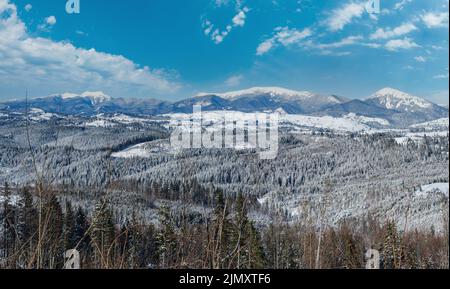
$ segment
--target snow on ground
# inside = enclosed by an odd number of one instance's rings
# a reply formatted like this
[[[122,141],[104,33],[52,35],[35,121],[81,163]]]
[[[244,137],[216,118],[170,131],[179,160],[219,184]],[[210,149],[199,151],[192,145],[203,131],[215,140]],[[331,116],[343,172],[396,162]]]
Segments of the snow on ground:
[[[129,124],[140,123],[140,124],[144,123],[148,121],[147,119],[140,118],[128,116],[129,115],[120,114],[116,114],[116,115],[109,117],[104,117],[104,118],[118,122],[124,124]]]
[[[431,103],[423,99],[392,88],[384,88],[375,93],[371,98],[375,98],[379,100],[381,104],[385,106],[388,109],[399,109],[403,108],[407,111],[412,111],[413,113],[415,108],[429,108],[433,105]]]
[[[408,140],[413,140],[411,141],[417,142],[421,141],[426,137],[444,137],[448,136],[448,131],[434,131],[430,132],[426,132],[410,133],[406,133],[404,136],[395,138],[395,141],[399,144],[407,144]]]
[[[151,156],[151,154],[145,147],[146,143],[142,143],[133,146],[122,151],[114,153],[111,156],[114,158],[147,158]]]
[[[212,95],[216,95],[222,98],[227,99],[234,99],[238,98],[242,96],[251,95],[265,94],[269,94],[272,96],[282,96],[288,99],[307,99],[313,97],[314,95],[313,93],[305,91],[296,91],[278,87],[256,87],[248,89],[224,93],[202,93],[197,95],[197,97]]]
[[[20,196],[16,195],[11,195],[10,198],[10,202],[8,202],[12,205],[16,206],[19,202],[21,198]],[[0,196],[0,204],[3,204],[5,200],[5,197],[4,196]]]
[[[169,140],[155,140],[157,141],[146,142],[134,145],[119,152],[116,152],[111,155],[114,158],[150,158],[148,157],[164,154],[164,153],[171,154],[176,152],[170,145]]]
[[[384,124],[387,122],[381,119],[361,118],[356,116],[351,116],[342,118],[338,118],[329,116],[312,116],[300,115],[280,114],[279,117],[281,127],[309,127],[323,129],[327,129],[339,131],[356,132],[360,131],[371,130],[371,128],[363,122],[376,122]],[[247,113],[235,111],[210,111],[206,112],[202,112],[203,121],[212,124],[216,124],[221,122],[224,116],[239,120],[250,120],[254,118],[255,114],[253,113]],[[166,114],[165,117],[169,117],[173,120],[188,120],[192,118],[192,114],[177,113],[175,114]]]
[[[448,199],[449,195],[449,183],[432,183],[434,184],[424,185],[420,187],[422,188],[418,190],[414,193],[418,197],[426,197],[431,193],[436,192],[440,192],[444,194]]]
[[[369,130],[372,128],[364,124],[357,121],[345,118],[337,118],[329,116],[316,117],[312,116],[298,115],[286,115],[281,117],[281,122],[285,122],[290,123],[297,126],[304,127],[310,127],[340,131],[355,132]]]
[[[57,115],[52,113],[46,113],[44,110],[36,108],[31,108],[29,112],[29,119],[33,121],[46,121],[50,120],[54,117],[57,117]]]
[[[390,124],[390,122],[388,120],[380,118],[374,118],[356,115],[355,113],[350,113],[346,115],[343,118],[355,121],[366,124],[377,123],[384,126],[389,126]]]
[[[411,128],[419,128],[427,130],[449,130],[449,118],[440,118],[442,119],[433,120],[433,121],[416,124],[411,126]]]
[[[88,127],[102,127],[107,128],[115,126],[115,124],[109,121],[102,119],[98,119],[90,122],[85,123],[85,126]]]

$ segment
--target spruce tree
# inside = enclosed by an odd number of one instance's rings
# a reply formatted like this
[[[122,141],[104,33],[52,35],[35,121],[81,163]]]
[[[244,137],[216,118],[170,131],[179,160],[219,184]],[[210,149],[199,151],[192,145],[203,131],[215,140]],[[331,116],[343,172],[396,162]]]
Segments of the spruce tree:
[[[92,221],[91,232],[92,245],[95,253],[98,265],[102,268],[110,268],[113,258],[115,235],[115,229],[114,224],[112,218],[112,213],[108,205],[108,201],[101,201],[95,208],[94,212],[94,216]]]
[[[75,228],[75,216],[72,207],[71,203],[67,201],[66,204],[65,209],[66,207],[64,218],[64,249],[67,250],[73,249],[75,248],[77,244]]]
[[[90,226],[84,213],[81,207],[78,207],[77,211],[75,215],[74,234],[73,238],[76,244],[76,249],[80,252],[82,264],[88,263],[89,259],[92,254],[91,239],[88,231]]]
[[[386,230],[384,238],[382,254],[383,262],[383,267],[386,269],[398,269],[398,265],[401,258],[400,253],[401,255],[400,242],[396,226],[394,222],[388,222],[386,226]]]
[[[45,253],[45,263],[46,267],[51,268],[62,268],[63,262],[63,255],[64,251],[63,246],[63,216],[62,209],[58,200],[56,196],[53,193],[46,201],[44,205],[45,210],[44,215],[44,241],[43,246]]]
[[[229,206],[227,201],[225,201],[223,193],[221,190],[217,189],[214,193],[214,210],[212,220],[212,244],[210,249],[212,253],[212,264],[211,264],[214,269],[225,269],[229,267],[229,263],[233,253],[234,248],[232,246],[232,223],[230,222],[229,211]]]
[[[33,264],[27,264],[33,250],[34,252],[37,241],[38,219],[38,213],[35,207],[34,207],[32,194],[28,188],[23,188],[21,191],[21,196],[19,205],[18,216],[18,236],[20,240],[19,243],[21,247],[20,258],[20,263],[22,267],[28,266]]]
[[[159,231],[157,236],[158,250],[158,254],[160,261],[160,268],[170,268],[175,263],[176,257],[176,244],[177,238],[174,227],[169,207],[163,205],[159,208],[158,217],[160,226]]]
[[[9,187],[8,183],[5,182],[3,192],[3,209],[1,218],[3,233],[3,238],[2,242],[3,248],[3,258],[10,261],[9,257],[14,254],[14,248],[16,244],[16,236],[15,229],[16,214],[14,206],[12,204],[11,195],[11,191]],[[15,267],[15,264],[7,264],[10,266]]]

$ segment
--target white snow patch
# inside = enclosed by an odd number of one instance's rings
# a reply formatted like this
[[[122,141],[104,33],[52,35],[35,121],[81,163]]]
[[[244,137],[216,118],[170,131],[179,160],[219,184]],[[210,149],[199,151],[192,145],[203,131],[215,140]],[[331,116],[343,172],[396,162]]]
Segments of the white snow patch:
[[[108,128],[113,127],[117,124],[115,124],[109,121],[102,119],[98,119],[93,121],[85,123],[85,126],[88,127],[101,127]]]
[[[411,128],[420,128],[428,130],[449,130],[449,118],[443,118],[439,119],[427,122],[416,124],[411,126]]]
[[[29,119],[33,121],[44,121],[49,120],[55,117],[57,117],[57,115],[52,113],[48,113],[41,109],[35,108],[31,108],[29,111]]]
[[[369,126],[356,120],[345,118],[337,118],[329,116],[323,116],[319,117],[315,116],[281,114],[279,114],[280,127],[294,128],[299,127],[307,127],[327,129],[339,131],[352,132],[371,130]],[[220,124],[222,121],[224,116],[239,120],[249,120],[254,119],[255,113],[247,113],[235,111],[209,111],[207,112],[202,112],[203,123],[206,124],[213,125]],[[192,114],[177,113],[173,114],[167,114],[162,116],[168,117],[173,121],[167,126],[175,124],[179,120],[190,120],[193,116]]]
[[[17,195],[11,195],[10,198],[9,204],[15,206],[18,204],[21,199],[21,197]],[[6,198],[4,196],[0,196],[0,204],[3,204],[4,203]]]
[[[113,153],[111,156],[114,158],[147,158],[151,155],[149,151],[145,149],[145,147],[146,143],[142,143],[131,147],[119,152]]]
[[[360,123],[368,124],[373,123],[377,123],[384,126],[389,126],[390,124],[390,122],[388,120],[380,118],[376,118],[368,117],[357,115],[354,113],[350,113],[346,115],[345,114],[344,118],[347,119],[359,122]]]
[[[417,190],[414,194],[418,197],[428,197],[429,194],[435,192],[440,192],[444,194],[448,199],[449,195],[449,183],[434,183],[432,184],[421,186],[421,189]]]

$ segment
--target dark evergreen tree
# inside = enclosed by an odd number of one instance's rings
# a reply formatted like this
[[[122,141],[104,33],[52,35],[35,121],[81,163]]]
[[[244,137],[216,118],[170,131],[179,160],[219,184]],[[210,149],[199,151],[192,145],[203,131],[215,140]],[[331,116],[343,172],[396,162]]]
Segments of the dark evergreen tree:
[[[1,220],[2,224],[3,237],[2,241],[3,253],[3,257],[7,262],[9,266],[15,267],[14,261],[10,258],[14,253],[15,248],[16,244],[16,212],[15,208],[12,204],[11,193],[9,186],[9,184],[5,182],[3,190],[3,204]]]
[[[95,207],[94,216],[92,222],[91,229],[90,233],[93,247],[98,265],[104,268],[111,268],[113,259],[114,259],[115,228],[112,217],[112,213],[107,201],[102,201]]]
[[[174,226],[170,210],[166,205],[162,205],[159,209],[159,214],[158,212],[160,226],[159,231],[157,236],[158,250],[158,254],[161,268],[170,268],[175,263],[176,259],[177,237]]]
[[[31,254],[35,249],[37,242],[38,218],[38,213],[33,203],[33,197],[29,189],[25,187],[21,191],[21,197],[19,205],[18,218],[18,236],[20,240],[19,244],[21,249],[20,256],[20,266],[22,267],[33,266],[28,263]]]
[[[74,249],[76,246],[78,241],[76,237],[76,228],[75,217],[71,203],[67,201],[66,204],[65,208],[64,223],[64,248],[65,250]]]

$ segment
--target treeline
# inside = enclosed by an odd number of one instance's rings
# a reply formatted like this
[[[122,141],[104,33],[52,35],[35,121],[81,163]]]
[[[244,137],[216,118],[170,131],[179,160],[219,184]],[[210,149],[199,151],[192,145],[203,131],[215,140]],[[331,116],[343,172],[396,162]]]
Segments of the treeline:
[[[394,222],[379,224],[374,220],[368,220],[358,229],[350,223],[335,228],[327,227],[317,228],[316,224],[300,225],[277,222],[263,228],[257,228],[248,215],[249,200],[241,194],[226,197],[220,189],[214,189],[210,214],[195,221],[186,210],[173,210],[164,203],[159,203],[157,223],[151,224],[140,219],[139,212],[135,212],[125,221],[118,224],[114,215],[114,207],[105,195],[92,212],[86,212],[80,207],[74,207],[70,202],[60,203],[59,192],[39,186],[35,188],[22,188],[17,196],[6,183],[1,194],[0,268],[64,268],[64,251],[74,248],[80,252],[82,268],[124,269],[137,268],[155,269],[160,268],[183,268],[248,269],[269,268],[312,269],[338,268],[342,269],[365,268],[367,249],[379,250],[381,268],[407,269],[412,268],[449,268],[448,223],[444,235],[431,232],[400,232]]]

